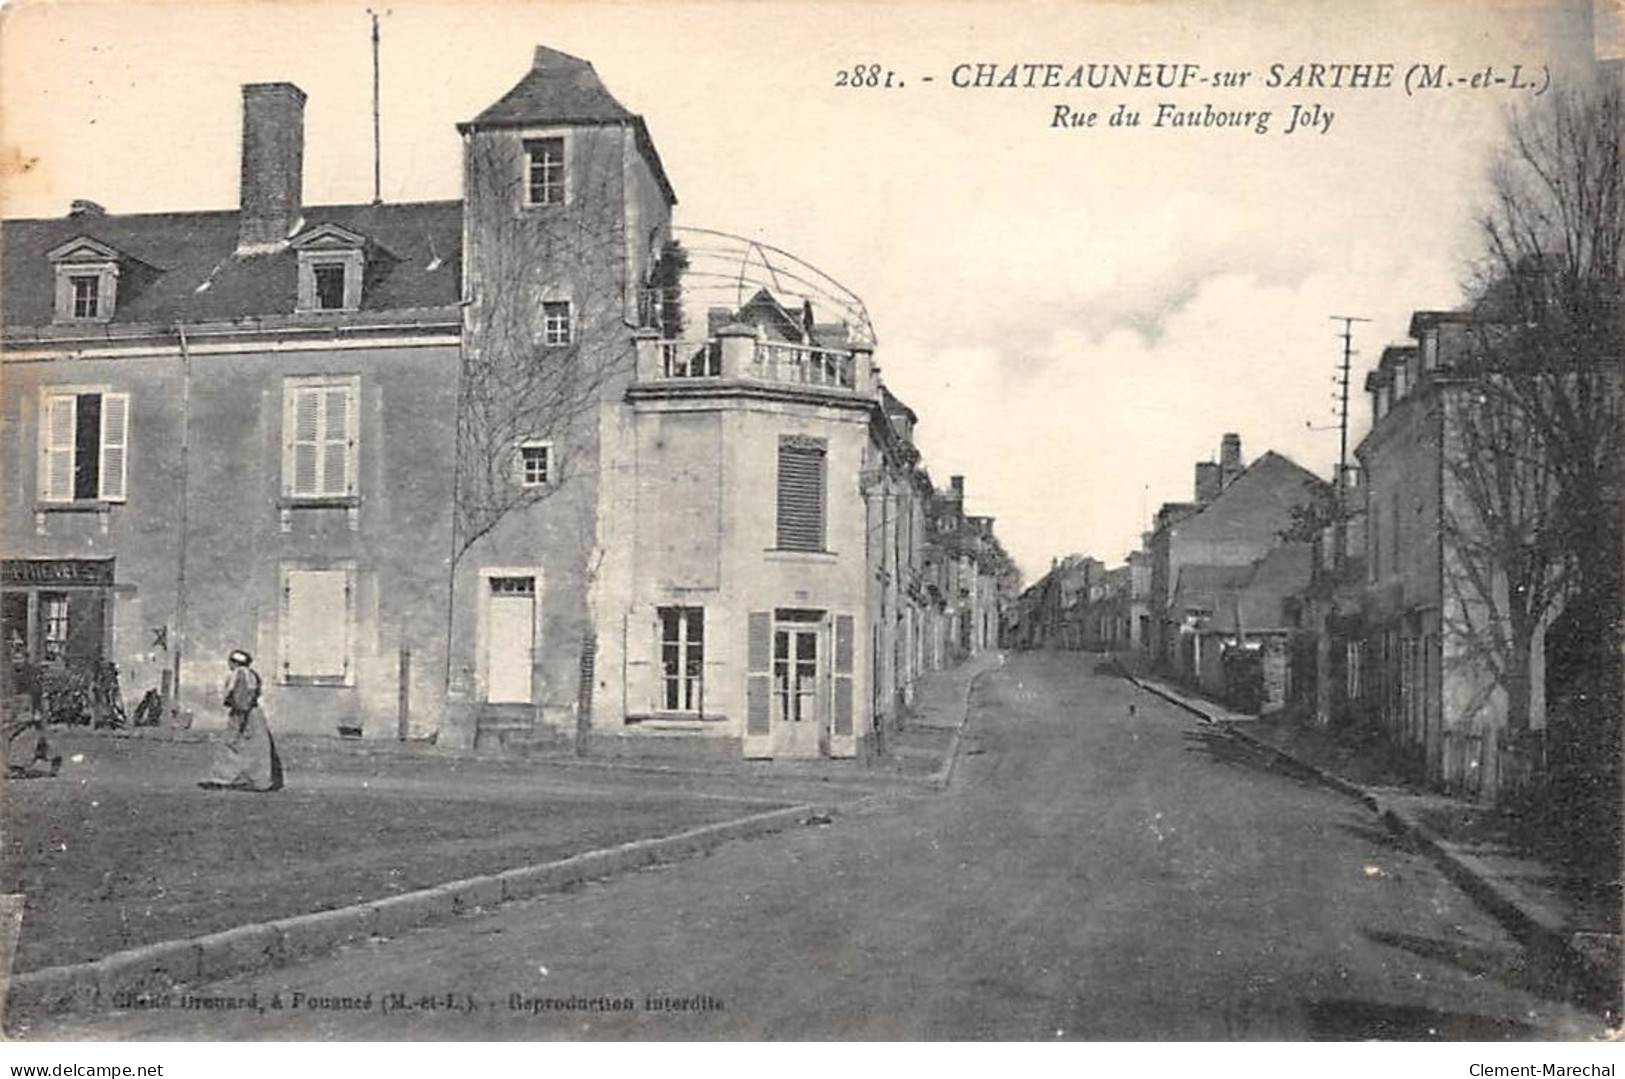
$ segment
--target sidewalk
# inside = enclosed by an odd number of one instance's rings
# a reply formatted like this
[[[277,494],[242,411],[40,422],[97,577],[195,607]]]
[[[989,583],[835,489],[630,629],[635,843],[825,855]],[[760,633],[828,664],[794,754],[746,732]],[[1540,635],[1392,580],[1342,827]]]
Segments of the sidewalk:
[[[469,765],[522,772],[551,770],[653,774],[789,787],[772,793],[802,798],[814,792],[807,785],[865,788],[894,785],[898,781],[937,784],[947,768],[957,729],[964,722],[969,685],[980,674],[1003,663],[1001,653],[990,651],[974,655],[954,667],[926,673],[918,681],[915,702],[899,730],[885,731],[879,754],[859,759],[791,759],[763,760],[700,758],[657,754],[576,756],[570,753],[533,749],[523,752],[461,749],[387,739],[344,739],[323,735],[295,734],[277,735],[278,746],[291,769],[329,771],[365,767],[364,761],[389,762],[391,769]],[[166,727],[105,729],[50,727],[46,732],[54,743],[77,745],[100,740],[138,744],[165,743],[183,745],[212,743],[220,732]]]
[[[943,787],[948,784],[957,761],[962,730],[968,718],[969,698],[976,680],[985,673],[1003,665],[1003,653],[987,651],[968,658],[953,668],[931,672],[919,680],[913,704],[899,729],[886,733],[881,761],[887,761],[900,773],[919,775],[922,767],[930,769],[926,774],[934,786]]]
[[[1363,802],[1395,833],[1410,839],[1428,852],[1458,885],[1524,943],[1553,960],[1558,973],[1618,1022],[1621,969],[1621,895],[1618,881],[1599,881],[1572,865],[1560,865],[1505,811],[1426,790],[1411,764],[1380,739],[1357,739],[1293,722],[1238,714],[1149,676],[1124,672],[1132,681],[1297,770]]]

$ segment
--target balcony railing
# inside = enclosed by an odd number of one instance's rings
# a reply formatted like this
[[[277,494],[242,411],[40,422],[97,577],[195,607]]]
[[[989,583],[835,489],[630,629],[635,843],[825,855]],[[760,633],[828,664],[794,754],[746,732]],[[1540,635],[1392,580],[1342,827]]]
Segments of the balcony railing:
[[[720,377],[722,372],[722,350],[719,340],[697,341],[662,340],[657,343],[659,358],[659,377],[666,379]]]
[[[765,381],[855,389],[855,364],[852,352],[788,343],[759,341],[755,345],[751,365],[752,375]]]
[[[637,337],[637,381],[643,384],[665,382],[707,380],[752,382],[810,387],[841,392],[868,394],[875,392],[873,369],[867,349],[838,349],[758,339],[753,335],[724,333],[702,340],[661,339],[647,332]]]

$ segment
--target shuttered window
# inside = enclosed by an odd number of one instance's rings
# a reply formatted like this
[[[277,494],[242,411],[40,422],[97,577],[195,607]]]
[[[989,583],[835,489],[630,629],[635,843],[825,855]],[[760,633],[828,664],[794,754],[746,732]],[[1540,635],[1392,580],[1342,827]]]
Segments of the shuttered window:
[[[349,378],[334,381],[290,380],[285,387],[285,415],[284,494],[297,497],[341,497],[355,494],[358,440],[356,399],[358,395],[357,379]]]
[[[37,492],[41,502],[63,502],[97,500],[120,502],[127,500],[129,394],[125,393],[75,392],[48,391],[41,405],[41,453]]]
[[[797,436],[788,436],[781,439],[778,452],[777,519],[777,547],[784,550],[821,551],[825,549],[825,511],[826,445],[824,440]]]
[[[749,612],[747,621],[746,756],[765,755],[770,727],[771,687],[773,635],[773,617],[770,611]]]
[[[98,497],[106,501],[124,501],[126,495],[128,420],[129,396],[122,393],[102,394],[100,419],[99,486]]]
[[[348,567],[329,569],[285,569],[283,576],[281,633],[283,681],[351,685],[353,667],[351,650],[354,603],[354,573]]]
[[[851,614],[839,614],[835,617],[833,734],[843,738],[854,733],[854,652],[855,620]]]

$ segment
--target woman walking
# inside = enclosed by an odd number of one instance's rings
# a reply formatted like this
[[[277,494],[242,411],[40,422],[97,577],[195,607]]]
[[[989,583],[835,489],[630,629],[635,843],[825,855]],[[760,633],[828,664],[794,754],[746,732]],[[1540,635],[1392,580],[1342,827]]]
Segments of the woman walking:
[[[238,649],[228,656],[228,674],[224,687],[224,704],[229,713],[227,736],[218,746],[210,777],[198,785],[207,789],[274,791],[283,786],[282,766],[260,705],[261,680],[252,667],[252,656]]]

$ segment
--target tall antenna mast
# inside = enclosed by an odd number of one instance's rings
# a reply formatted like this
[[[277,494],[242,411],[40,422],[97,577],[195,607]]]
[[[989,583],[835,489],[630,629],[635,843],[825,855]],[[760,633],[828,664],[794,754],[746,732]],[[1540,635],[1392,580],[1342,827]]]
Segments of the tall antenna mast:
[[[372,107],[374,155],[374,185],[373,204],[381,204],[381,152],[380,129],[380,34],[378,13],[368,9],[371,20],[372,73]]]

